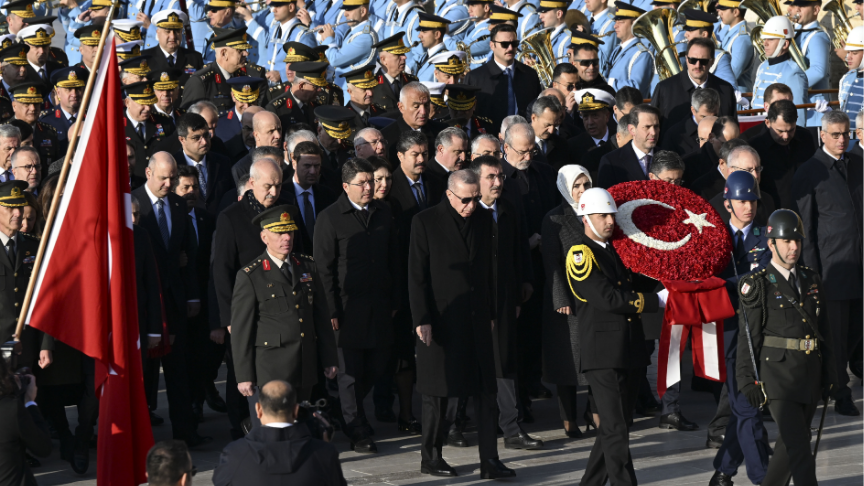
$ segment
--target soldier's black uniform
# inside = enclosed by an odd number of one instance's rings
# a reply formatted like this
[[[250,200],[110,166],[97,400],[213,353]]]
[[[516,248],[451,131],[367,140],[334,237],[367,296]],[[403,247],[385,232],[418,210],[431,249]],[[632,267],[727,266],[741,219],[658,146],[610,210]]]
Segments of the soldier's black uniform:
[[[148,119],[144,121],[144,130],[145,136],[143,139],[137,134],[133,123],[125,115],[123,121],[125,129],[126,140],[130,142],[134,149],[136,158],[135,175],[143,177],[151,155],[158,151],[159,142],[166,140],[175,130],[175,126],[171,118],[153,110]]]
[[[832,384],[837,382],[831,350],[831,339],[827,316],[820,299],[821,277],[809,268],[796,264],[792,273],[781,270],[777,263],[772,261],[765,269],[742,278],[739,283],[740,311],[738,354],[736,374],[739,390],[753,402],[752,395],[764,399],[757,384],[744,325],[749,325],[755,359],[768,401],[767,405],[780,432],[763,484],[787,484],[791,475],[796,485],[816,485],[815,462],[810,447],[810,426],[819,399],[827,395]],[[768,219],[769,238],[791,238],[795,235],[777,236],[771,232],[781,226],[774,220],[776,213],[787,212],[797,217],[791,210],[778,210]],[[787,278],[784,273],[795,276]]]
[[[265,109],[277,115],[282,123],[283,131],[290,125],[298,123],[307,123],[314,126],[314,108],[319,105],[315,102],[306,103],[301,109],[293,93],[289,90],[275,98],[266,105]]]
[[[399,100],[399,92],[407,84],[419,80],[416,76],[404,72],[400,74],[395,78],[399,82],[398,89],[400,90],[395,92],[395,87],[391,85],[380,69],[377,75],[379,83],[376,87],[372,89],[373,95],[372,102],[382,107],[389,112],[397,109],[397,104]]]
[[[355,109],[352,103],[349,102],[346,107],[355,113],[354,121],[354,125],[355,132],[370,126],[369,122],[364,120]],[[384,108],[378,105],[371,103],[368,109],[367,108],[368,117],[373,117],[382,116],[385,112]]]
[[[214,61],[192,75],[186,83],[183,90],[181,106],[186,107],[199,100],[208,100],[213,102],[219,110],[219,116],[235,107],[231,97],[231,86],[225,80],[220,67]],[[234,72],[231,76],[238,76],[265,77],[264,69],[256,65],[248,64]]]
[[[52,162],[62,156],[60,142],[58,138],[57,131],[53,126],[42,121],[37,120],[32,126],[34,130],[33,139],[33,145],[39,154],[43,173],[47,174],[47,169]],[[16,119],[13,115],[6,123]]]

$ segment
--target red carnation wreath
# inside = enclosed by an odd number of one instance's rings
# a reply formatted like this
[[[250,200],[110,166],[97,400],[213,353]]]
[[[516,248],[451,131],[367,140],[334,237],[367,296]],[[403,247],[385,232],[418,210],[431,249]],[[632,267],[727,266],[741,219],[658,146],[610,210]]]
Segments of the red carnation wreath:
[[[730,237],[721,218],[710,204],[690,190],[663,181],[653,180],[622,183],[611,187],[609,191],[618,206],[617,223],[613,238],[613,244],[626,266],[632,270],[658,280],[675,280],[688,281],[708,279],[725,269],[730,261],[732,245]]]

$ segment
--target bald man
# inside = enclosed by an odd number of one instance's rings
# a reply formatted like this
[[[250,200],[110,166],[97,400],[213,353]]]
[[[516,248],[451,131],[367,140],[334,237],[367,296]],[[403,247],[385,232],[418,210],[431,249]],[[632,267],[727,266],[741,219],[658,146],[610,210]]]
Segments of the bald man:
[[[244,142],[251,153],[253,148],[262,147],[272,147],[283,148],[284,146],[282,135],[282,125],[279,117],[271,112],[262,109],[256,110],[248,119],[247,116],[253,107],[249,107],[244,113],[241,119],[241,135],[244,135]],[[241,179],[244,175],[248,174],[252,163],[251,154],[247,154],[236,163],[232,168],[232,173],[235,183]],[[247,130],[251,127],[248,138],[245,137]],[[248,145],[251,141],[251,146]]]
[[[186,363],[187,318],[196,316],[200,311],[200,298],[194,259],[187,257],[193,254],[196,243],[185,200],[171,192],[171,181],[177,177],[177,165],[175,159],[167,152],[156,152],[151,157],[145,171],[147,182],[132,193],[140,202],[139,225],[148,232],[157,263],[168,332],[171,342],[171,352],[161,358],[161,364],[164,371],[173,439],[185,440],[190,448],[212,440],[197,434],[197,423],[192,412],[190,389]],[[159,361],[144,359],[145,377],[156,366],[157,380]],[[163,335],[149,335],[147,346],[152,348],[160,345]]]
[[[572,117],[568,115],[566,108],[566,97],[563,92],[555,88],[547,88],[541,92],[539,97],[550,96],[554,97],[565,109],[561,110],[559,117],[559,121],[556,127],[556,133],[562,137],[565,141],[577,135],[582,131],[574,121]]]
[[[241,131],[231,139],[227,140],[225,144],[228,151],[227,155],[229,155],[233,160],[237,160],[241,159],[247,155],[251,149],[255,147],[253,132],[253,118],[255,114],[265,110],[259,106],[249,106],[244,112],[241,118]]]

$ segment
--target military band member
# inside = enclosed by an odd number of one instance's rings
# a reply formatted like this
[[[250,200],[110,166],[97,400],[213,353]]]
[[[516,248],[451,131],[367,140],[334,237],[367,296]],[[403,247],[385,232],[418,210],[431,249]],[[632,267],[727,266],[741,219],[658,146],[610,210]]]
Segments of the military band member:
[[[231,96],[234,103],[234,107],[219,117],[216,129],[216,136],[222,140],[229,140],[241,132],[241,118],[246,109],[250,106],[257,105],[261,94],[262,90],[266,89],[266,80],[263,78],[258,78],[246,76],[239,76],[228,79],[228,84],[231,85]]]
[[[747,11],[741,6],[741,2],[734,0],[720,0],[716,7],[718,16],[724,26],[728,26],[724,31],[721,43],[721,49],[729,54],[730,58],[732,71],[736,81],[732,83],[740,93],[749,92],[752,88],[753,84],[752,65],[754,57],[754,51],[744,17]]]
[[[603,76],[611,87],[617,91],[624,87],[633,87],[639,90],[645,98],[650,97],[650,90],[653,74],[653,63],[649,52],[632,33],[632,27],[634,20],[646,12],[621,1],[616,1],[615,28],[617,38],[620,43],[612,53],[602,71]]]
[[[104,26],[111,4],[111,0],[92,0],[89,7],[77,17],[70,20],[68,25],[64,26],[67,33],[65,49],[70,65],[72,65],[82,62],[83,52],[79,52],[80,45],[78,36],[70,37],[68,33],[76,34],[78,30],[89,27],[97,27],[100,32],[104,30]]]
[[[403,40],[404,33],[399,33],[391,37],[382,40],[373,45],[379,52],[379,63],[382,67],[376,73],[379,83],[373,90],[373,102],[388,111],[395,111],[401,89],[407,84],[419,80],[416,76],[405,72],[407,59],[406,55],[410,50]]]
[[[55,71],[52,77],[56,102],[54,109],[40,118],[40,122],[50,125],[55,129],[58,141],[62,145],[67,143],[67,137],[72,125],[76,120],[80,107],[84,90],[89,74],[85,69],[77,67],[70,67]],[[60,153],[64,153],[61,146]]]
[[[152,71],[150,67],[150,55],[143,55],[119,62],[121,84],[125,85],[140,82],[146,80]],[[89,77],[89,70],[79,66],[81,70],[82,68]]]
[[[571,43],[571,32],[564,20],[564,16],[566,12],[569,2],[565,0],[541,0],[540,5],[537,11],[545,29],[552,29],[550,36],[550,41],[552,46],[556,64],[568,61],[567,50]]]
[[[787,0],[784,4],[789,5],[788,14],[795,23],[795,42],[806,60],[808,66],[805,72],[809,89],[816,90],[828,89],[830,76],[829,61],[833,50],[830,37],[820,26],[817,18],[821,10],[822,0]],[[817,110],[807,110],[807,122],[805,126],[818,126],[825,108],[817,105]],[[828,100],[826,94],[814,94],[804,99],[809,103],[816,103],[820,106]]]
[[[494,26],[506,23],[516,28],[518,27],[520,18],[523,17],[519,13],[498,5],[494,3],[491,7],[490,23],[489,21],[490,28],[494,28]]]
[[[151,19],[151,25],[147,32],[144,48],[142,55],[150,56],[149,64],[154,71],[162,71],[173,68],[182,69],[182,76],[179,84],[184,87],[190,76],[205,66],[202,55],[190,46],[184,46],[184,24],[188,22],[188,17],[182,11],[174,9],[166,9],[154,14]]]
[[[686,42],[682,44],[677,44],[679,42],[685,41],[684,36],[683,22],[686,20],[683,16],[679,14],[672,28],[671,33],[674,42],[676,42],[676,48],[680,56],[683,53],[686,46]],[[678,0],[653,0],[650,4],[652,10],[663,9],[670,9],[675,11],[679,11],[680,1]],[[651,46],[652,53],[657,54],[654,51],[653,46]]]
[[[246,22],[235,17],[235,13],[240,13],[234,0],[211,0],[207,3],[190,2],[188,9],[191,20],[206,18],[210,21],[191,23],[195,46],[194,50],[202,54],[204,63],[210,64],[216,60],[218,56],[216,50],[219,46],[213,44],[226,30],[235,31],[244,31],[243,43],[249,45],[247,55],[249,62],[253,64],[258,64],[259,52],[259,45],[267,40],[266,29],[255,21],[248,9],[242,6],[242,11],[248,15]]]
[[[46,84],[50,84],[51,75],[54,71],[63,67],[59,62],[54,61],[49,58],[51,41],[54,35],[54,31],[52,27],[40,24],[28,26],[22,29],[19,33],[19,40],[31,47],[27,52],[27,57],[29,65],[35,72],[37,77]]]
[[[840,110],[846,112],[850,119],[854,119],[864,107],[864,26],[858,26],[851,31],[846,40],[845,48],[847,69],[851,69],[841,79],[839,85],[839,92]]]
[[[171,119],[175,126],[183,113],[178,108],[180,101],[180,96],[181,88],[179,82],[183,72],[177,68],[159,72],[150,73],[149,79],[153,81],[153,88],[158,101],[153,107],[157,113],[161,114]]]
[[[409,71],[416,75],[418,79],[432,81],[432,73],[434,69],[431,65],[431,59],[443,51],[455,49],[455,42],[447,34],[450,21],[444,18],[420,12],[417,33],[419,44],[412,49],[411,63],[406,62]],[[445,39],[450,42],[451,46],[445,45]]]
[[[4,45],[0,52],[0,70],[2,70],[2,82],[0,82],[0,123],[4,123],[11,119],[14,115],[12,104],[11,85],[22,82],[26,77],[29,63],[26,58],[26,50],[30,48],[24,44],[8,43],[4,41]]]
[[[97,25],[89,25],[74,31],[74,39],[78,45],[75,49],[74,55],[70,51],[70,64],[85,68],[89,71],[92,71],[93,62],[95,57],[103,28],[103,26]],[[67,50],[71,48],[67,43]],[[67,34],[67,42],[70,37]]]
[[[423,8],[419,0],[392,0],[389,5],[395,5],[390,15],[384,19],[385,23],[384,28],[379,31],[382,37],[391,37],[400,32],[404,33],[403,41],[409,46],[413,46],[418,39],[417,29],[420,20],[419,14],[424,12]],[[413,55],[409,52],[408,57],[410,61],[413,57]]]
[[[218,107],[220,115],[231,109],[230,85],[226,81],[233,76],[243,76],[264,77],[263,68],[247,64],[247,54],[253,47],[248,41],[248,36],[245,28],[234,30],[227,30],[217,29],[215,37],[211,38],[210,43],[216,53],[216,59],[194,74],[184,87],[182,98],[182,105],[187,106],[199,100],[204,99],[211,101]]]
[[[837,382],[829,325],[820,298],[821,276],[810,269],[798,264],[804,232],[802,223],[796,212],[780,208],[769,217],[767,228],[768,246],[772,253],[771,264],[761,271],[743,278],[739,281],[740,316],[739,327],[751,331],[739,333],[736,377],[739,389],[753,407],[767,406],[780,432],[762,484],[786,484],[792,478],[796,485],[817,485],[815,462],[810,446],[810,427],[819,398],[827,399],[831,389]],[[754,370],[754,360],[759,370]]]
[[[431,81],[440,83],[455,84],[462,82],[464,78],[464,74],[468,66],[466,62],[467,54],[462,51],[445,51],[429,58],[426,69],[418,74],[418,79],[422,74],[423,78],[419,81]]]
[[[297,62],[290,65],[295,74],[294,82],[289,90],[272,101],[264,108],[278,115],[284,128],[296,123],[303,123],[314,124],[314,110],[317,105],[316,100],[320,89],[328,84],[322,75],[327,67],[325,63],[317,62]]]
[[[341,75],[346,79],[346,89],[350,98],[346,106],[349,109],[355,114],[353,124],[356,131],[370,126],[368,121],[369,117],[382,116],[385,110],[381,107],[372,103],[372,89],[378,85],[378,80],[374,75],[374,65],[371,64]]]
[[[794,29],[791,21],[783,16],[777,16],[769,19],[762,28],[761,37],[767,59],[761,63],[757,71],[753,89],[753,98],[751,104],[753,108],[762,108],[764,104],[764,91],[770,85],[776,83],[783,83],[791,89],[793,98],[799,103],[810,98],[808,94],[809,86],[807,76],[800,66],[793,60],[789,52],[791,44],[794,40],[793,35]],[[798,109],[798,119],[804,121],[807,115],[805,109]]]
[[[135,168],[135,175],[143,176],[151,155],[156,152],[155,148],[160,141],[164,140],[175,131],[175,125],[169,117],[155,111],[153,107],[158,101],[150,81],[145,81],[124,86],[126,95],[125,101],[126,109],[124,120],[126,139],[134,148],[136,161]]]
[[[286,42],[296,42],[301,43],[311,48],[317,46],[313,32],[301,22],[297,16],[298,6],[296,0],[277,0],[270,3],[270,10],[272,14],[272,20],[268,25],[268,42],[259,45],[260,53],[260,63],[267,72],[268,80],[273,83],[279,83],[285,65],[283,45]]]
[[[468,10],[461,0],[445,0],[440,2],[436,2],[436,6],[434,14],[447,19],[451,22],[448,27],[448,33],[454,41],[463,41],[467,30],[473,24],[468,20],[464,20],[469,18]]]
[[[538,18],[537,7],[533,4],[538,2],[529,3],[528,0],[507,0],[502,3],[505,7],[518,14],[519,18],[517,28],[517,35],[520,40],[542,28],[542,21]]]
[[[614,50],[618,47],[619,43],[618,38],[614,35],[606,35],[614,31],[615,25],[614,13],[608,6],[608,0],[585,0],[586,11],[585,13],[588,18],[591,25],[591,32],[598,44],[603,47],[598,47],[600,66],[604,66],[611,56]],[[584,34],[576,31],[571,33],[574,38],[581,37],[576,34]],[[599,41],[601,35],[603,40]],[[574,45],[578,42],[572,42]]]
[[[464,0],[469,16],[474,20],[468,21],[473,23],[469,25],[463,42],[469,47],[471,58],[471,64],[473,68],[486,62],[491,52],[491,50],[488,40],[492,26],[490,25],[491,9],[493,2],[489,0]]]
[[[375,45],[378,41],[378,35],[372,28],[369,18],[369,0],[344,0],[341,7],[350,30],[340,30],[338,35],[331,24],[321,25],[317,39],[320,44],[328,47],[325,54],[329,62],[335,69],[336,76],[367,64],[375,58]]]
[[[292,253],[298,226],[289,213],[289,206],[283,205],[264,210],[253,219],[253,223],[261,227],[261,240],[267,245],[264,253],[237,272],[231,306],[231,343],[239,392],[245,396],[254,398],[248,401],[251,409],[256,405],[258,386],[275,379],[289,381],[297,390],[300,401],[309,399],[312,387],[317,383],[319,362],[324,368],[324,374],[329,379],[335,377],[338,363],[334,334],[330,324],[327,303],[312,257]],[[257,420],[252,412],[253,423]]]
[[[699,10],[692,9],[683,11],[687,21],[683,27],[683,37],[688,42],[694,38],[700,37],[702,38],[711,39],[714,31],[714,23],[718,20],[715,15]],[[734,74],[731,65],[731,57],[729,53],[723,50],[718,49],[715,51],[714,62],[710,70],[711,73],[733,86],[737,86],[737,79]],[[686,43],[683,48],[686,50]],[[688,62],[685,57],[685,62]]]
[[[443,120],[449,118],[449,112],[447,104],[445,100],[445,92],[446,83],[424,81],[420,83],[429,89],[430,111],[429,118],[433,120]]]
[[[444,87],[447,93],[447,104],[449,112],[449,119],[454,120],[460,119],[465,121],[459,127],[465,131],[470,139],[482,134],[495,134],[495,128],[491,119],[475,115],[476,103],[476,93],[480,91],[479,87],[471,86],[463,84],[449,84]]]
[[[14,114],[13,119],[21,120],[30,125],[33,129],[34,146],[39,153],[42,162],[43,174],[47,174],[47,168],[53,161],[60,157],[60,146],[55,128],[48,124],[37,120],[44,104],[45,86],[40,82],[29,82],[19,84],[12,88],[12,106]]]

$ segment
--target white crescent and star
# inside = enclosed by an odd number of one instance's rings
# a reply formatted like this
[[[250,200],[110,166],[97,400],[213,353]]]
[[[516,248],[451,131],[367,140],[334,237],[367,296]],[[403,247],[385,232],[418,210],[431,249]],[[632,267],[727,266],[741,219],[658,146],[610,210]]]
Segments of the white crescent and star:
[[[618,207],[617,219],[619,225],[627,236],[634,241],[647,247],[654,249],[668,251],[675,250],[684,246],[691,239],[692,233],[677,241],[671,242],[662,241],[649,236],[642,231],[632,220],[632,214],[637,208],[648,205],[657,205],[673,211],[677,209],[673,206],[651,199],[637,199],[624,203]],[[716,227],[706,219],[707,213],[697,214],[687,209],[685,209],[689,217],[681,222],[684,224],[693,224],[701,235],[705,227]]]

